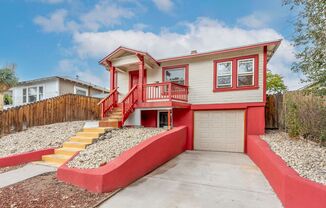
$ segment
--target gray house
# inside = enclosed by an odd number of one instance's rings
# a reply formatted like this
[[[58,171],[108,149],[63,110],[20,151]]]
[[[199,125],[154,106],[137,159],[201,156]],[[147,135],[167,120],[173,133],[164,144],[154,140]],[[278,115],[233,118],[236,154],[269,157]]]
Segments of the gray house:
[[[49,98],[66,94],[75,94],[94,97],[104,98],[109,93],[108,89],[92,84],[92,83],[69,77],[61,76],[51,76],[53,77],[48,77],[31,80],[19,82],[16,86],[10,89],[6,92],[7,96],[11,97],[12,103],[5,103],[4,109],[30,103]]]

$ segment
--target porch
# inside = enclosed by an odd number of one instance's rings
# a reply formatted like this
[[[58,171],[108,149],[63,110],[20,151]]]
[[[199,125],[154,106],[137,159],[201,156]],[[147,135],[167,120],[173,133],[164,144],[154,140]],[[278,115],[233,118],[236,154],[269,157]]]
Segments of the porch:
[[[128,118],[130,114],[134,112],[136,108],[140,109],[149,108],[188,108],[188,87],[185,79],[181,79],[177,75],[181,73],[178,70],[167,72],[169,79],[165,79],[164,75],[161,77],[163,73],[159,63],[147,53],[126,48],[121,47],[103,59],[100,63],[106,67],[110,74],[110,87],[111,91],[108,97],[104,98],[100,103],[102,111],[102,119],[116,119],[118,123],[118,126],[122,126]]]

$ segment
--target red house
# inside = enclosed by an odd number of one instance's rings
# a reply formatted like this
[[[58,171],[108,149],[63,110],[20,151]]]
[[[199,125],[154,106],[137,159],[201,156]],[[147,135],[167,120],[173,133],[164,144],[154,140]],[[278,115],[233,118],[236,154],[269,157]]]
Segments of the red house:
[[[266,76],[267,64],[280,44],[280,40],[202,53],[193,52],[189,55],[168,58],[157,60],[148,53],[123,47],[118,48],[99,62],[110,72],[110,95],[101,101],[102,111],[102,119],[100,126],[110,126],[114,127],[129,126],[162,127],[175,127],[183,125],[188,126],[188,136],[187,149],[241,152],[246,152],[246,141],[247,135],[257,135],[264,134],[264,110],[266,98]]]

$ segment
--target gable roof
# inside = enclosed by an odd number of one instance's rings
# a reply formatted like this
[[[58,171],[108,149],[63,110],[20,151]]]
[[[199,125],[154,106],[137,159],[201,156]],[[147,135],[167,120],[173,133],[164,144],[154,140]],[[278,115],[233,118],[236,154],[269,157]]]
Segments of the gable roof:
[[[109,92],[109,90],[103,87],[96,85],[92,84],[92,83],[77,79],[72,78],[67,76],[52,76],[48,77],[45,77],[31,80],[21,81],[16,85],[19,86],[28,84],[32,84],[34,83],[47,81],[57,79],[65,80],[73,82],[86,86],[91,87],[98,90],[105,92]]]
[[[272,56],[279,46],[282,40],[282,39],[272,41],[255,43],[256,44],[245,45],[236,47],[228,48],[212,51],[200,53],[186,55],[178,56],[167,58],[165,58],[157,60],[154,58],[149,54],[147,52],[136,50],[121,46],[119,47],[101,60],[100,59],[99,63],[106,66],[105,61],[109,61],[127,52],[128,53],[139,54],[149,58],[153,61],[159,65],[163,62],[179,60],[184,59],[188,59],[198,57],[202,57],[211,55],[215,55],[223,53],[231,52],[249,49],[253,48],[262,47],[266,46],[269,47],[267,53],[267,61],[269,61]]]
[[[120,46],[101,60],[99,62],[100,64],[105,65],[105,61],[109,61],[121,55],[126,52],[133,54],[139,55],[138,54],[148,58],[149,60],[153,62],[157,65],[159,66],[160,65],[159,62],[148,53],[143,51],[133,49],[122,46]]]
[[[236,47],[228,48],[212,51],[200,53],[191,54],[187,55],[173,57],[160,59],[159,58],[158,62],[174,61],[176,60],[192,58],[199,57],[207,56],[211,55],[215,55],[228,52],[232,52],[242,50],[260,47],[268,46],[272,46],[272,50],[270,52],[267,57],[267,62],[270,59],[279,46],[282,40],[283,39],[278,39],[278,40],[266,42],[262,42],[249,45],[245,45]]]

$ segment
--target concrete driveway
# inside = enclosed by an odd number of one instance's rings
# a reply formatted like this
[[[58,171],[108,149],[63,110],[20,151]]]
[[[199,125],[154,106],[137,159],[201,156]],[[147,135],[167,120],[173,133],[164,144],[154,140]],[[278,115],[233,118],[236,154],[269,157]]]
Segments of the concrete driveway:
[[[148,175],[140,179],[131,185],[121,191],[104,203],[101,207],[106,207],[123,208],[127,207],[140,208],[148,207],[155,208],[191,208],[212,207],[233,208],[237,207],[242,208],[262,208],[277,208],[282,206],[279,200],[257,166],[251,161],[247,155],[238,153],[211,152],[193,151],[187,151],[165,164]]]

